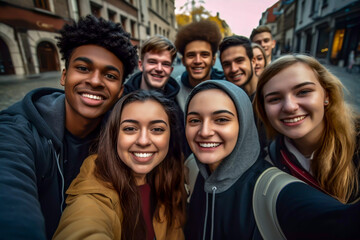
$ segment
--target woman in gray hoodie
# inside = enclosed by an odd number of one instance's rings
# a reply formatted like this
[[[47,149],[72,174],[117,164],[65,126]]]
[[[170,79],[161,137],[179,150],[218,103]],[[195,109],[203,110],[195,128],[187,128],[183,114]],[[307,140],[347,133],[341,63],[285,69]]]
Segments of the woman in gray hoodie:
[[[195,87],[188,98],[185,110],[186,116],[186,136],[193,153],[196,165],[199,171],[194,184],[191,188],[191,193],[187,225],[185,229],[186,239],[303,239],[356,238],[360,236],[359,223],[360,212],[359,205],[345,205],[283,172],[273,167],[259,155],[260,149],[257,130],[254,121],[251,103],[245,92],[230,82],[213,80],[208,80]],[[257,181],[261,175],[262,181]],[[195,170],[191,167],[190,173]]]

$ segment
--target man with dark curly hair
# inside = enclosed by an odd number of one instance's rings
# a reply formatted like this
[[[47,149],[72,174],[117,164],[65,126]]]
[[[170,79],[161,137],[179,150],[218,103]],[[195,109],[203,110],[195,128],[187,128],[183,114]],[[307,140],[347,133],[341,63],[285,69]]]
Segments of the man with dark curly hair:
[[[0,113],[0,183],[1,187],[0,196],[0,235],[6,239],[50,239],[57,227],[65,202],[65,192],[71,182],[77,175],[83,161],[89,154],[89,147],[97,137],[105,115],[119,99],[123,90],[123,80],[135,69],[137,62],[137,55],[136,48],[130,43],[130,35],[124,31],[120,25],[91,16],[87,16],[76,23],[66,24],[60,32],[61,36],[57,37],[58,43],[65,65],[60,82],[64,86],[64,90],[45,88],[36,89],[27,94],[24,99]]]
[[[213,79],[224,79],[224,75],[223,72],[213,68],[216,60],[216,55],[219,43],[222,37],[219,29],[216,23],[208,20],[203,20],[203,21],[191,23],[183,27],[178,31],[175,42],[176,47],[182,56],[182,62],[186,69],[184,73],[176,79],[181,87],[177,97],[178,102],[183,112],[184,110],[186,100],[193,87],[206,80]]]

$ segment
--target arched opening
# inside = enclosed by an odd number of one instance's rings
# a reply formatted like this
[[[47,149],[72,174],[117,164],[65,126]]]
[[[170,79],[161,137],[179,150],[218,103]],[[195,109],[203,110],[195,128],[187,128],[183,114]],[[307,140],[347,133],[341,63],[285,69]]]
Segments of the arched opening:
[[[4,75],[15,74],[14,67],[11,58],[9,50],[7,45],[0,37],[0,75]]]
[[[38,43],[37,51],[37,55],[39,64],[39,71],[42,72],[55,71],[59,71],[60,69],[58,57],[58,55],[55,47],[52,43],[45,41]]]

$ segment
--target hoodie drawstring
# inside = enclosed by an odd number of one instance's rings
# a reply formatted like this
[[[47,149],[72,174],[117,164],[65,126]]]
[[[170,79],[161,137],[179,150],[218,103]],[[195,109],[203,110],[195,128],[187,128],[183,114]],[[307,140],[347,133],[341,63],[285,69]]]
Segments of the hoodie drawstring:
[[[51,139],[49,139],[48,142],[50,146],[53,149],[56,160],[58,170],[61,176],[61,201],[60,210],[61,214],[63,212],[64,198],[65,198],[64,193],[64,178],[63,174],[61,170],[60,163],[60,154],[57,154],[54,146]]]
[[[213,238],[214,219],[215,199],[215,193],[218,187],[214,186],[212,188],[212,202],[211,219],[211,230],[210,239],[212,240]],[[205,240],[206,236],[207,221],[208,213],[208,193],[206,193],[206,208],[204,224],[203,235],[203,240]]]
[[[203,236],[203,240],[205,240],[206,236],[206,229],[207,223],[208,207],[208,193],[206,193],[206,207],[205,218],[204,223]]]
[[[213,233],[214,221],[214,217],[215,201],[215,193],[217,189],[216,185],[215,187],[214,185],[212,188],[213,193],[211,194],[213,194],[212,199],[212,210],[211,225],[211,235],[210,239],[212,240],[213,238]]]

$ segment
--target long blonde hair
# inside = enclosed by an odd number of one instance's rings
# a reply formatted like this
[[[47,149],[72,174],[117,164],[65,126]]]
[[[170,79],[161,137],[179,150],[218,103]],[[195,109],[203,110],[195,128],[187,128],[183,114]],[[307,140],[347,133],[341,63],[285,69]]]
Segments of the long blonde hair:
[[[260,76],[254,101],[254,108],[257,115],[264,124],[269,138],[273,138],[279,134],[271,125],[266,115],[264,104],[263,88],[267,82],[281,71],[290,66],[299,62],[307,65],[313,70],[318,80],[327,93],[329,98],[329,103],[325,108],[324,118],[325,128],[321,138],[321,146],[315,153],[314,159],[311,164],[311,169],[314,176],[323,190],[343,203],[347,203],[352,195],[358,191],[358,170],[353,161],[353,157],[356,150],[356,137],[357,133],[356,124],[357,116],[354,111],[344,100],[343,86],[340,80],[332,74],[314,58],[306,55],[286,55],[269,64]]]

